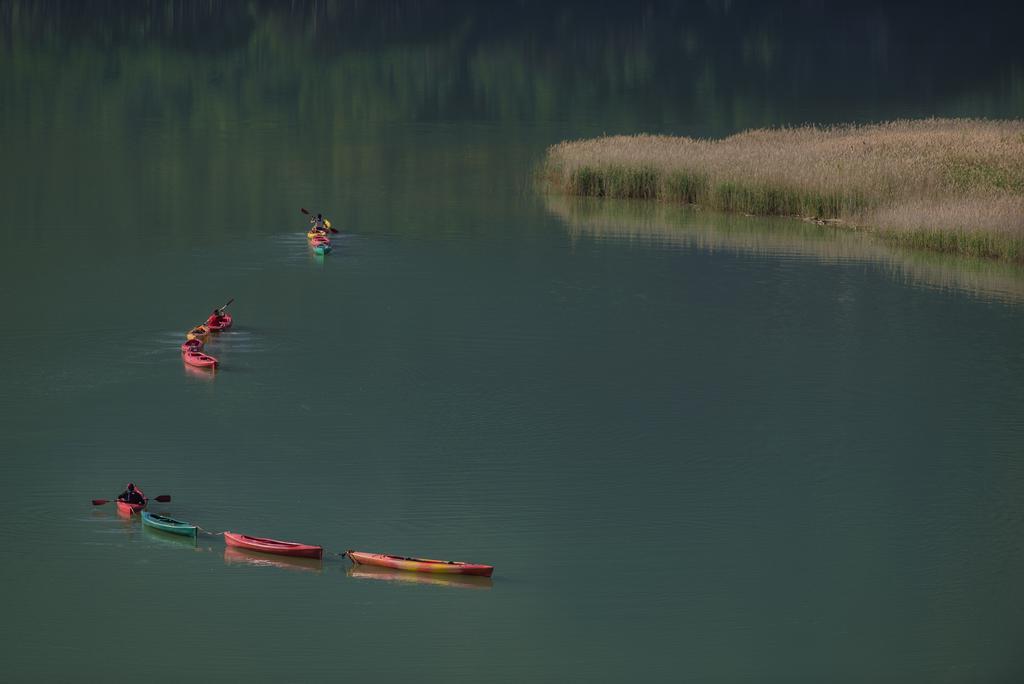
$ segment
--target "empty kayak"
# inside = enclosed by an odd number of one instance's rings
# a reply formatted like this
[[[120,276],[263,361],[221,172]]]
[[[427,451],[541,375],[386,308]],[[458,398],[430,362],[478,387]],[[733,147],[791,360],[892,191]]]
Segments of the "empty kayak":
[[[231,327],[233,321],[231,316],[229,313],[225,313],[222,317],[218,318],[211,316],[208,318],[205,325],[211,331],[216,332],[224,330]]]
[[[143,524],[169,533],[193,537],[197,536],[197,527],[188,523],[148,512],[142,512],[142,519]]]
[[[219,362],[216,358],[199,351],[187,351],[183,350],[182,357],[185,362],[190,365],[203,368],[216,368]]]
[[[137,514],[141,512],[146,506],[147,502],[139,503],[129,503],[119,500],[116,503],[118,512],[128,515]]]
[[[313,245],[313,250],[315,254],[321,255],[329,253],[332,249],[331,243],[327,242],[325,243],[321,243]]]
[[[209,334],[209,329],[204,325],[199,325],[187,332],[186,335],[187,340],[198,339],[204,343],[208,340]]]
[[[223,534],[225,543],[229,546],[267,553],[288,556],[321,559],[323,555],[323,550],[321,546],[309,545],[266,538],[261,538],[225,531]]]
[[[203,347],[203,342],[199,339],[190,339],[181,345],[181,350],[183,353],[192,352],[199,352]]]
[[[402,570],[418,572],[471,575],[490,577],[493,572],[493,566],[455,561],[450,561],[378,554],[348,550],[348,555],[354,563],[392,568]]]

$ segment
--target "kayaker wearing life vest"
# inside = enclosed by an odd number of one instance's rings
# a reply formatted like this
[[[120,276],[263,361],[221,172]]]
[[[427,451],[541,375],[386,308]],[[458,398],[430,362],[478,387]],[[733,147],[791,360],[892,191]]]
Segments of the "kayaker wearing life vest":
[[[131,504],[142,504],[146,502],[145,497],[141,490],[137,489],[133,483],[128,483],[125,491],[118,496],[118,500]]]
[[[322,231],[326,231],[324,220],[322,214],[317,213],[316,217],[310,219],[314,230]]]
[[[207,325],[220,325],[226,318],[223,314],[222,309],[214,309],[209,317],[206,322]]]

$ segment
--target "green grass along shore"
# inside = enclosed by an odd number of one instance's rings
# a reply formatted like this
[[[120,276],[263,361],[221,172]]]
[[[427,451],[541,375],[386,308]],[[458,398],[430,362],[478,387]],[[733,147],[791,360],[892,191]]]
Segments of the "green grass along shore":
[[[895,243],[916,248],[1024,263],[1024,120],[928,119],[896,121],[882,124],[749,130],[720,140],[645,135],[609,137],[563,142],[549,148],[537,174],[542,187],[550,192],[584,196],[651,199],[694,204],[747,214],[794,216],[870,232]]]

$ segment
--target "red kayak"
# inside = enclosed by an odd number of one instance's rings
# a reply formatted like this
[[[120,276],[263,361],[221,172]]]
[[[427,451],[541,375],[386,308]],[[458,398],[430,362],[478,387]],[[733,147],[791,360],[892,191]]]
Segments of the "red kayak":
[[[218,364],[217,359],[204,353],[196,351],[182,351],[182,357],[185,362],[190,365],[203,368],[216,368]]]
[[[138,514],[146,507],[148,500],[141,489],[136,489],[140,495],[144,497],[143,503],[128,503],[118,499],[116,502],[118,512],[127,515]]]
[[[118,500],[117,503],[117,508],[118,512],[128,515],[141,513],[140,512],[145,508],[146,504],[145,502],[140,504],[132,504]]]
[[[195,352],[199,352],[203,347],[203,343],[200,339],[196,338],[187,341],[181,345],[181,351],[184,353]]]
[[[261,538],[225,531],[223,534],[226,545],[260,552],[288,556],[321,559],[323,555],[323,550],[321,546],[309,545],[265,538]]]
[[[348,550],[348,555],[354,563],[384,567],[417,572],[471,575],[490,577],[493,572],[493,566],[455,561],[450,561],[378,554]]]
[[[212,331],[216,332],[228,329],[232,324],[232,318],[230,314],[225,312],[224,316],[218,317],[211,315],[206,322],[206,326]]]

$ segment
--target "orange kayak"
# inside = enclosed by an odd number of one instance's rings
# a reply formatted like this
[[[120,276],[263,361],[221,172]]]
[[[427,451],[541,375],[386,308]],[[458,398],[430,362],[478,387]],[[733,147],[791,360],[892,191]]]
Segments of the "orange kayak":
[[[148,503],[148,499],[140,488],[135,490],[144,498],[143,503],[130,503],[117,499],[116,504],[118,512],[126,516],[140,513],[145,508]]]
[[[490,577],[493,572],[493,566],[461,562],[379,554],[349,550],[347,553],[354,563],[359,564],[386,567],[400,570],[430,573],[472,575]]]

